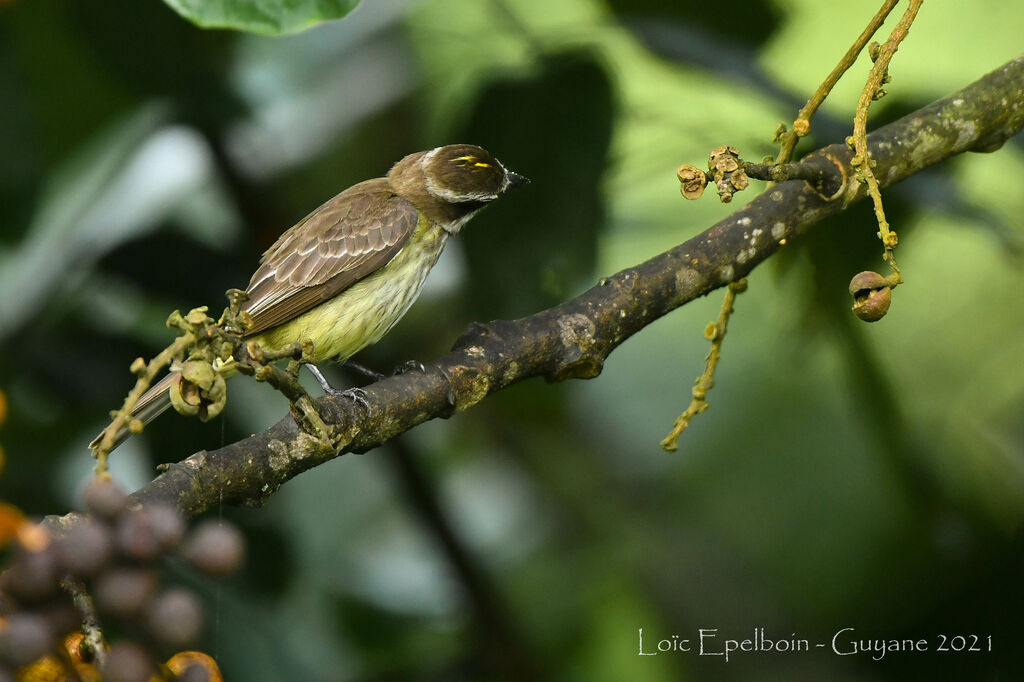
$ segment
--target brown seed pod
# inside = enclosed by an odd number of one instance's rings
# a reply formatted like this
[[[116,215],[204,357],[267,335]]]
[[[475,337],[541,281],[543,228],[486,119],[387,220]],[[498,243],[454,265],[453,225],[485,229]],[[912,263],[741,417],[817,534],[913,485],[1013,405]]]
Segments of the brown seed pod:
[[[682,196],[689,200],[695,200],[701,196],[707,183],[707,178],[705,172],[694,166],[689,164],[683,164],[677,170],[677,178],[681,184],[680,189]]]
[[[179,413],[188,416],[198,415],[202,421],[206,421],[218,415],[226,404],[226,382],[222,375],[207,362],[196,360],[190,360],[183,363],[181,371],[172,377],[169,393],[172,405]]]
[[[173,408],[179,413],[186,416],[193,416],[198,413],[200,400],[198,396],[199,392],[195,385],[184,380],[181,374],[172,375],[169,395]]]
[[[739,150],[732,146],[724,145],[713,150],[709,156],[709,170],[713,171],[730,172],[735,170],[739,167],[738,163],[739,157]]]
[[[886,315],[891,303],[892,293],[892,286],[888,279],[876,272],[870,271],[863,271],[854,276],[851,280],[849,290],[854,299],[853,312],[860,320],[868,322],[876,322]]]

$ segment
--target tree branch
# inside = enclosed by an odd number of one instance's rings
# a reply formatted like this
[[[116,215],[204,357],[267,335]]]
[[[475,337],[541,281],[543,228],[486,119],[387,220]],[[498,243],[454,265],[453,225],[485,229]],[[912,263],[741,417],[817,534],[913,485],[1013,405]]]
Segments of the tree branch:
[[[282,484],[302,472],[346,452],[365,453],[420,423],[470,408],[489,394],[530,377],[543,376],[549,381],[598,376],[608,355],[629,337],[676,308],[744,276],[789,241],[866,195],[850,164],[853,153],[844,143],[821,149],[804,158],[799,164],[832,180],[816,190],[800,179],[773,186],[746,206],[695,237],[647,261],[604,279],[580,296],[555,307],[521,319],[472,325],[449,352],[422,373],[414,372],[382,380],[366,388],[368,411],[343,398],[324,397],[317,401],[326,423],[341,426],[353,439],[337,452],[325,452],[320,443],[297,429],[291,417],[254,436],[213,451],[202,451],[166,468],[165,472],[132,496],[139,504],[160,500],[174,504],[185,513],[193,516],[220,502],[257,507]],[[872,133],[868,140],[877,178],[883,187],[965,151],[993,152],[1024,125],[1024,60],[1021,56],[964,89]],[[865,225],[865,240],[873,237]]]

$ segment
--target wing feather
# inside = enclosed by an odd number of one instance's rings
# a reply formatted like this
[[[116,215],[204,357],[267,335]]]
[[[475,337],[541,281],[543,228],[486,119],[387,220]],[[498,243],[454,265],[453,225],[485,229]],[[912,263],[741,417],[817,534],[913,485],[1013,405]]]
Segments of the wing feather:
[[[244,308],[251,316],[254,324],[248,334],[253,335],[287,322],[337,294],[387,264],[407,242],[418,221],[418,213],[412,204],[394,194],[384,178],[356,184],[324,204],[282,235],[265,254],[247,289],[249,296]]]

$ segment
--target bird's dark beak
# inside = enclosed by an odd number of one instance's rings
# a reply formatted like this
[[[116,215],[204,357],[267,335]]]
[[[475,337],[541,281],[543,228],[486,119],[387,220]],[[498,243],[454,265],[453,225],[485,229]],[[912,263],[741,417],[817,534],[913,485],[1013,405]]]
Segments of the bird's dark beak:
[[[508,187],[509,189],[523,185],[529,184],[530,182],[529,178],[523,176],[511,171],[507,171],[507,178],[509,183]]]

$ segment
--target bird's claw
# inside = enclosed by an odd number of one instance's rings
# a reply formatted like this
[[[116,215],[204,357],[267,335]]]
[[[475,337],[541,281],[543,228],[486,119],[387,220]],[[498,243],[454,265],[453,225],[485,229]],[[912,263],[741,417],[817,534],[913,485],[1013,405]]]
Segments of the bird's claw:
[[[330,395],[342,397],[349,399],[369,412],[370,408],[367,392],[363,388],[354,387],[344,390],[331,389]]]
[[[395,376],[414,371],[421,373],[425,373],[426,370],[424,365],[420,362],[416,360],[409,360],[396,367],[393,372]]]

